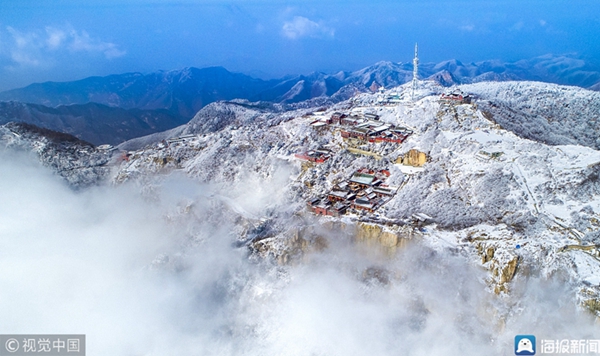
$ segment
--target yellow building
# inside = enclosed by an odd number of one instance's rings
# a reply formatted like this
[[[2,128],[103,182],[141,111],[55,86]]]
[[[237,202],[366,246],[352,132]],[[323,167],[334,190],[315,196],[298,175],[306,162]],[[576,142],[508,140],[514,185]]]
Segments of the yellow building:
[[[415,149],[411,149],[403,156],[398,157],[396,163],[402,163],[400,164],[416,167],[421,167],[426,163],[427,159],[426,154]]]

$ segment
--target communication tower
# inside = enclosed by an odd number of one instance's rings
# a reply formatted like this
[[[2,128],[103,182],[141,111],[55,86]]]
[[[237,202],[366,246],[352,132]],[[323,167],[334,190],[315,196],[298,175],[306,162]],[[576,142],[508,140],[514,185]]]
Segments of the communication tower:
[[[412,90],[411,98],[412,98],[413,102],[415,98],[415,92],[417,88],[418,78],[418,65],[419,61],[418,56],[418,45],[416,42],[415,47],[415,55],[413,61],[413,71]]]

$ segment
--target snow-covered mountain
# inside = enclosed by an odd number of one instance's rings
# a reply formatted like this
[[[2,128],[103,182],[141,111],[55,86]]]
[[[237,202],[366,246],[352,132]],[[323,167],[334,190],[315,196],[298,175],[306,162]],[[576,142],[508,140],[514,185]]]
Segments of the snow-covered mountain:
[[[170,71],[161,71],[149,74],[133,73],[117,74],[104,77],[92,77],[70,82],[49,82],[32,84],[24,88],[11,90],[0,93],[0,101],[16,101],[39,104],[51,107],[62,105],[83,104],[91,102],[127,109],[135,108],[148,110],[165,109],[181,117],[190,118],[201,108],[211,102],[239,98],[247,98],[273,85],[272,82],[255,79],[242,74],[232,73],[220,67],[211,67],[202,69],[192,68]]]
[[[213,102],[221,100],[243,99],[284,103],[296,103],[315,98],[332,96],[341,89],[350,85],[361,91],[370,91],[379,86],[394,87],[412,80],[412,64],[383,61],[360,70],[330,74],[317,72],[309,75],[293,75],[279,79],[263,80],[237,73],[232,73],[221,67],[215,67],[200,69],[190,68],[146,74],[136,73],[117,74],[104,77],[93,77],[71,82],[49,82],[32,84],[24,88],[9,90],[0,93],[0,100],[32,103],[53,107],[61,105],[83,104],[91,102],[127,109],[135,108],[148,110],[165,109],[178,116],[190,118],[203,107]],[[421,79],[429,78],[445,86],[486,81],[531,80],[594,88],[600,83],[600,73],[583,60],[572,55],[553,56],[548,55],[509,63],[493,60],[470,63],[463,63],[457,60],[450,60],[437,63],[424,63],[419,66]]]
[[[194,68],[146,74],[132,73],[102,77],[92,77],[77,81],[60,83],[51,82],[34,84],[24,88],[11,90],[0,93],[0,123],[12,121],[29,123],[52,130],[68,133],[95,144],[117,144],[132,138],[162,132],[182,124],[192,118],[202,109],[213,102],[227,100],[248,100],[269,108],[281,104],[277,110],[289,110],[302,107],[327,106],[346,100],[358,93],[375,92],[382,86],[386,88],[396,87],[412,80],[412,64],[381,61],[372,66],[352,72],[341,71],[335,74],[315,73],[270,80],[261,80],[237,73],[232,73],[221,67],[199,69]],[[486,61],[465,64],[457,60],[420,64],[420,77],[447,87],[454,85],[487,81],[531,80],[588,87],[593,90],[600,84],[600,74],[584,61],[572,55],[556,56],[547,55],[517,62]],[[537,127],[540,122],[527,121],[531,127]]]
[[[600,312],[600,178],[600,147],[597,141],[600,93],[589,90],[536,82],[487,82],[451,87],[473,96],[473,100],[440,98],[447,89],[431,81],[421,82],[413,102],[408,85],[372,94],[363,92],[347,100],[325,106],[292,108],[241,101],[218,102],[205,107],[188,123],[173,130],[124,143],[112,162],[95,164],[96,150],[77,150],[75,157],[85,166],[110,167],[110,173],[97,175],[118,186],[126,182],[138,184],[151,196],[158,183],[179,173],[213,187],[218,193],[198,198],[209,201],[218,216],[234,225],[238,245],[248,247],[254,258],[271,259],[283,265],[301,263],[306,256],[335,246],[342,232],[350,234],[356,242],[379,247],[392,254],[412,244],[421,244],[436,252],[452,254],[485,271],[482,287],[501,304],[488,318],[503,325],[524,312],[518,302],[529,280],[559,279],[575,297],[569,302],[596,315]],[[314,215],[306,204],[341,187],[359,172],[385,172],[385,186],[398,190],[372,213],[354,208],[338,217]],[[353,128],[328,121],[336,112],[355,119],[376,118],[363,124],[409,133],[403,143],[343,138],[342,134]],[[4,125],[2,143],[38,152],[49,145],[44,138],[30,135],[13,126]],[[361,271],[363,278],[385,284],[402,283],[401,272],[389,267]],[[204,216],[206,212],[195,212],[195,198],[191,195],[176,214]],[[321,163],[296,158],[318,149],[329,157]],[[407,157],[418,151],[426,154],[426,163],[407,165]],[[59,171],[71,163],[60,161],[50,164]]]
[[[567,271],[573,287],[579,291],[580,302],[589,304],[599,296],[600,268],[596,248],[600,203],[598,174],[600,155],[594,133],[598,132],[597,122],[600,112],[593,106],[600,102],[600,94],[578,88],[531,82],[488,83],[459,86],[464,91],[480,98],[471,104],[449,103],[440,100],[441,87],[429,82],[419,91],[419,100],[414,103],[406,99],[396,105],[381,105],[377,94],[362,94],[316,113],[306,109],[280,112],[233,103],[215,103],[210,111],[201,112],[175,135],[188,137],[168,144],[157,142],[130,153],[130,159],[122,164],[112,177],[117,183],[162,172],[181,171],[200,181],[226,184],[240,180],[251,172],[266,180],[277,179],[278,167],[287,167],[290,180],[285,212],[305,214],[305,201],[322,195],[361,168],[391,171],[390,182],[400,187],[396,196],[373,215],[352,215],[341,220],[348,223],[371,222],[400,237],[393,245],[412,234],[418,234],[426,243],[439,248],[452,248],[462,251],[467,258],[489,269],[490,286],[497,292],[509,291],[512,278],[526,278],[530,275],[547,276],[559,270]],[[359,114],[367,112],[379,115],[382,122],[411,128],[415,132],[403,143],[360,143],[357,148],[381,158],[357,155],[352,144],[342,138],[336,125],[317,130],[309,124],[336,111]],[[429,158],[421,173],[412,174],[396,161],[411,149],[425,152]],[[303,152],[325,146],[335,153],[325,163],[306,166],[294,158],[294,153]],[[430,216],[433,224],[424,230],[417,228],[412,219],[419,214]],[[277,219],[283,234],[289,214],[281,214]],[[270,243],[279,247],[285,239],[276,232]],[[406,87],[396,89],[400,96],[407,96]]]
[[[38,127],[30,124],[11,122],[0,126],[0,136],[4,147],[13,150],[35,154],[43,165],[49,167],[68,182],[73,188],[82,188],[100,184],[108,178],[112,166],[115,162],[113,150],[107,149],[98,149],[91,144],[74,136]]]

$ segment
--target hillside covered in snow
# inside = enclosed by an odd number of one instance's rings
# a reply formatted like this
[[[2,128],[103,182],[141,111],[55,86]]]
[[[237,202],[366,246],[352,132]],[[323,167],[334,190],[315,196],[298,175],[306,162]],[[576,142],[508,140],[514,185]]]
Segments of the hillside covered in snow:
[[[227,186],[251,176],[258,180],[287,179],[281,203],[287,213],[282,215],[274,199],[274,225],[281,229],[271,240],[275,246],[285,239],[280,236],[286,228],[286,220],[297,214],[308,214],[306,205],[311,199],[323,196],[361,169],[390,171],[389,184],[398,189],[394,197],[372,213],[356,211],[339,218],[324,217],[325,220],[372,223],[396,231],[410,230],[426,243],[441,248],[457,249],[490,270],[490,287],[497,292],[508,291],[512,278],[526,278],[530,274],[548,276],[567,267],[570,282],[579,289],[580,303],[591,303],[600,291],[597,231],[600,219],[599,180],[600,158],[596,139],[600,94],[577,88],[530,82],[482,83],[457,87],[477,98],[471,103],[439,99],[445,88],[425,82],[417,101],[410,101],[406,86],[377,94],[363,94],[330,107],[281,112],[244,103],[216,103],[199,112],[177,135],[185,139],[158,142],[129,153],[129,159],[115,171],[114,180],[120,182],[179,170],[198,180]],[[336,112],[363,117],[368,113],[378,115],[381,123],[409,128],[413,132],[403,143],[354,141],[342,138],[343,125],[315,125],[315,121],[326,120]],[[299,160],[293,155],[320,148],[328,149],[332,156],[321,164]],[[411,149],[427,154],[427,162],[423,167],[411,168],[398,162]],[[399,102],[389,103],[382,99],[391,95],[401,98]],[[415,220],[416,215],[431,217],[426,223]],[[403,232],[395,232],[401,239],[405,237]]]
[[[517,323],[530,313],[524,303],[531,297],[531,285],[558,282],[569,297],[567,305],[583,314],[600,315],[600,188],[599,93],[579,88],[534,82],[486,82],[445,88],[432,81],[421,82],[414,101],[407,85],[372,93],[360,93],[347,100],[318,106],[293,108],[239,100],[213,103],[201,109],[189,123],[169,131],[126,142],[107,159],[103,150],[80,148],[73,156],[87,169],[108,170],[95,176],[110,186],[135,185],[151,202],[165,199],[160,187],[173,179],[188,179],[209,189],[210,194],[178,192],[177,208],[168,213],[165,219],[185,227],[186,236],[196,244],[211,240],[194,226],[194,221],[228,225],[230,244],[247,250],[252,261],[267,261],[277,268],[292,268],[336,252],[342,240],[383,252],[377,263],[355,267],[340,257],[331,258],[337,269],[351,270],[370,288],[392,290],[413,282],[404,273],[407,269],[425,278],[441,272],[436,268],[456,259],[475,270],[476,284],[457,278],[472,295],[486,294],[491,304],[471,316],[484,321],[486,334],[466,330],[464,335],[496,338],[498,343],[489,342],[490,352],[498,352],[520,330]],[[439,300],[417,296],[409,303],[411,332],[418,333],[444,312]],[[3,125],[2,144],[45,153],[38,137],[23,138],[22,130]],[[181,251],[163,257],[154,264],[160,268],[185,269],[185,243]],[[389,261],[416,246],[425,248],[409,266]],[[545,314],[521,324],[551,334]],[[448,296],[450,304],[470,301],[460,287],[456,297]],[[60,172],[65,164],[42,161]],[[451,349],[472,351],[464,341]],[[91,173],[74,168],[69,171],[85,176]],[[264,325],[256,324],[252,328],[259,336]],[[324,351],[316,344],[311,352]]]

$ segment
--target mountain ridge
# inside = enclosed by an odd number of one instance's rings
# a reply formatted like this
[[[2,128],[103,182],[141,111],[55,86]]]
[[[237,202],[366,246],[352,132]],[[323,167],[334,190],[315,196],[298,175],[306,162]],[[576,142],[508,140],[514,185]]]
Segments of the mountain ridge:
[[[353,84],[363,91],[373,90],[373,84],[387,88],[397,86],[412,80],[412,63],[381,61],[371,66],[350,72],[342,71],[331,74],[316,72],[305,75],[292,75],[278,79],[262,80],[240,73],[231,72],[222,67],[195,68],[187,67],[177,70],[155,72],[147,74],[136,72],[90,77],[75,81],[35,83],[25,87],[0,92],[0,101],[19,101],[50,106],[81,104],[96,102],[109,106],[131,109],[166,109],[176,115],[190,119],[203,107],[212,102],[223,100],[242,99],[253,101],[268,101],[284,103],[296,103],[316,98],[332,96],[345,86]],[[466,64],[456,59],[433,63],[424,63],[419,66],[420,79],[433,80],[445,86],[486,81],[530,80],[578,86],[595,90],[600,89],[600,73],[585,62],[573,55],[546,55],[526,60],[511,62],[489,60]]]
[[[12,102],[0,102],[0,124],[11,122],[18,122],[35,125],[39,127],[73,135],[80,139],[87,141],[95,145],[106,144],[114,145],[139,136],[169,129],[180,125],[188,121],[163,109],[152,110],[132,109],[124,109],[116,107],[111,107],[97,103],[92,103],[69,105],[63,105],[53,108],[37,104],[32,104],[10,101]]]

